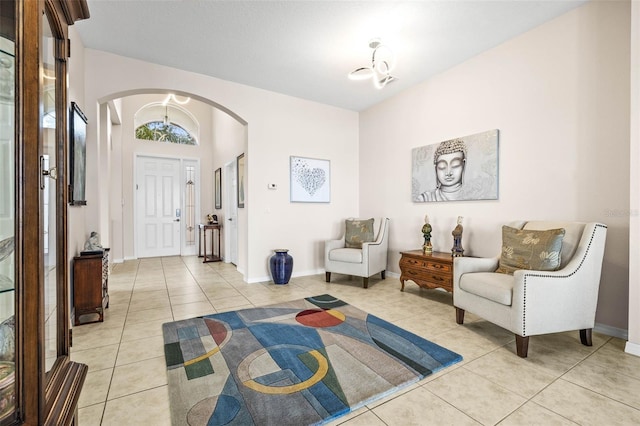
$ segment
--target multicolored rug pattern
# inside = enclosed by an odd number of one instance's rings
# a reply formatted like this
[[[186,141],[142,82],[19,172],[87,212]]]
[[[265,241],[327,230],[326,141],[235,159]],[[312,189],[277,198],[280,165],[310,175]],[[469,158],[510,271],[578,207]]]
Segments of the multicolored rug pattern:
[[[461,356],[326,294],[274,305],[217,314],[163,324],[163,328],[172,420],[174,425],[291,425],[320,424],[336,418],[419,380],[428,375],[461,360]]]

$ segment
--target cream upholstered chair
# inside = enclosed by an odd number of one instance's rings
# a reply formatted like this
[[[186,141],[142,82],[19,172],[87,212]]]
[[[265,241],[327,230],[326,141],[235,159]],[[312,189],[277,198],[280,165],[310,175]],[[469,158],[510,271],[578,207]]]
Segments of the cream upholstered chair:
[[[374,242],[364,242],[361,249],[357,248],[347,248],[345,242],[345,231],[340,239],[325,241],[325,262],[326,282],[330,282],[332,272],[355,276],[363,277],[363,287],[368,289],[368,278],[373,275],[379,272],[381,273],[381,278],[385,280],[385,274],[387,262],[388,238],[388,218],[375,218],[373,226],[374,234]]]
[[[456,323],[463,324],[465,310],[515,333],[517,354],[521,357],[527,357],[529,336],[574,330],[580,330],[581,343],[592,346],[592,338],[607,229],[606,225],[594,223],[535,221],[511,223],[510,227],[527,230],[544,230],[564,228],[559,269],[554,271],[516,270],[512,275],[494,272],[499,265],[500,257],[486,258],[459,257],[454,259],[454,278],[453,303],[456,309]]]

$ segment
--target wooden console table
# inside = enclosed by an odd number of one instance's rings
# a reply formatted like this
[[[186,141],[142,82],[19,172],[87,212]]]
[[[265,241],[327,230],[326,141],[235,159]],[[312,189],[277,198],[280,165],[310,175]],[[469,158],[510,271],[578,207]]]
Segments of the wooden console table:
[[[422,250],[403,251],[399,264],[401,272],[400,280],[402,284],[401,291],[404,291],[405,280],[411,280],[421,287],[430,289],[441,288],[449,292],[453,292],[453,258],[451,253],[435,252],[429,255],[424,254]]]
[[[198,255],[200,257],[204,257],[203,262],[204,263],[221,261],[220,242],[221,224],[198,224],[199,228]],[[207,253],[207,231],[211,231],[210,254]],[[217,232],[217,239],[214,237]]]
[[[108,281],[109,271],[109,262],[108,258],[110,249],[105,247],[102,251],[88,252],[82,252],[80,256],[75,256],[73,266],[73,311],[74,325],[76,326],[93,322],[103,322],[104,318],[104,309],[109,307]],[[98,314],[97,318],[90,321],[80,321],[80,317],[85,315]]]

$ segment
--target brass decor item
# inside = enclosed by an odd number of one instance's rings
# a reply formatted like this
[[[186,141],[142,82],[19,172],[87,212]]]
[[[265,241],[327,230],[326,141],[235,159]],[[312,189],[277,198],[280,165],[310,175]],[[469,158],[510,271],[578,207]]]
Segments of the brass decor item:
[[[431,235],[432,227],[429,222],[429,218],[428,215],[425,215],[425,223],[422,228],[422,232],[424,237],[423,250],[424,254],[431,254],[433,251],[433,249],[431,241]]]

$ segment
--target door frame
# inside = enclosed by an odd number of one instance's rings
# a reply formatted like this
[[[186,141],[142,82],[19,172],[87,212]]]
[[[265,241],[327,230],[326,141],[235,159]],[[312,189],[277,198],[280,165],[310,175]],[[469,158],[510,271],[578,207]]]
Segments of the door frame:
[[[202,186],[201,175],[200,159],[196,157],[178,157],[174,156],[142,152],[133,152],[133,178],[132,182],[133,206],[133,236],[134,255],[136,259],[139,259],[139,243],[138,220],[138,205],[136,193],[138,162],[139,157],[143,157],[163,159],[173,159],[179,161],[179,178],[180,182],[184,182],[185,175],[184,170],[185,163],[195,163],[196,167],[196,180],[201,184],[196,187],[196,201],[195,208],[196,216],[195,221],[198,222],[198,213],[202,211],[200,207]],[[197,246],[199,237],[196,237],[196,244],[192,252],[186,249],[186,234],[183,228],[185,222],[182,220],[185,210],[185,195],[184,186],[181,184],[180,199],[181,218],[180,233],[180,246],[179,255],[182,256],[196,254]]]
[[[237,182],[237,161],[235,158],[224,165],[226,176],[229,176],[224,181],[225,193],[227,201],[224,208],[225,214],[225,219],[228,221],[235,217],[236,222],[235,227],[235,232],[231,231],[232,226],[224,226],[224,239],[225,253],[224,262],[233,264],[237,266],[238,262],[238,229]],[[232,243],[232,237],[235,241],[235,251],[231,251]]]

